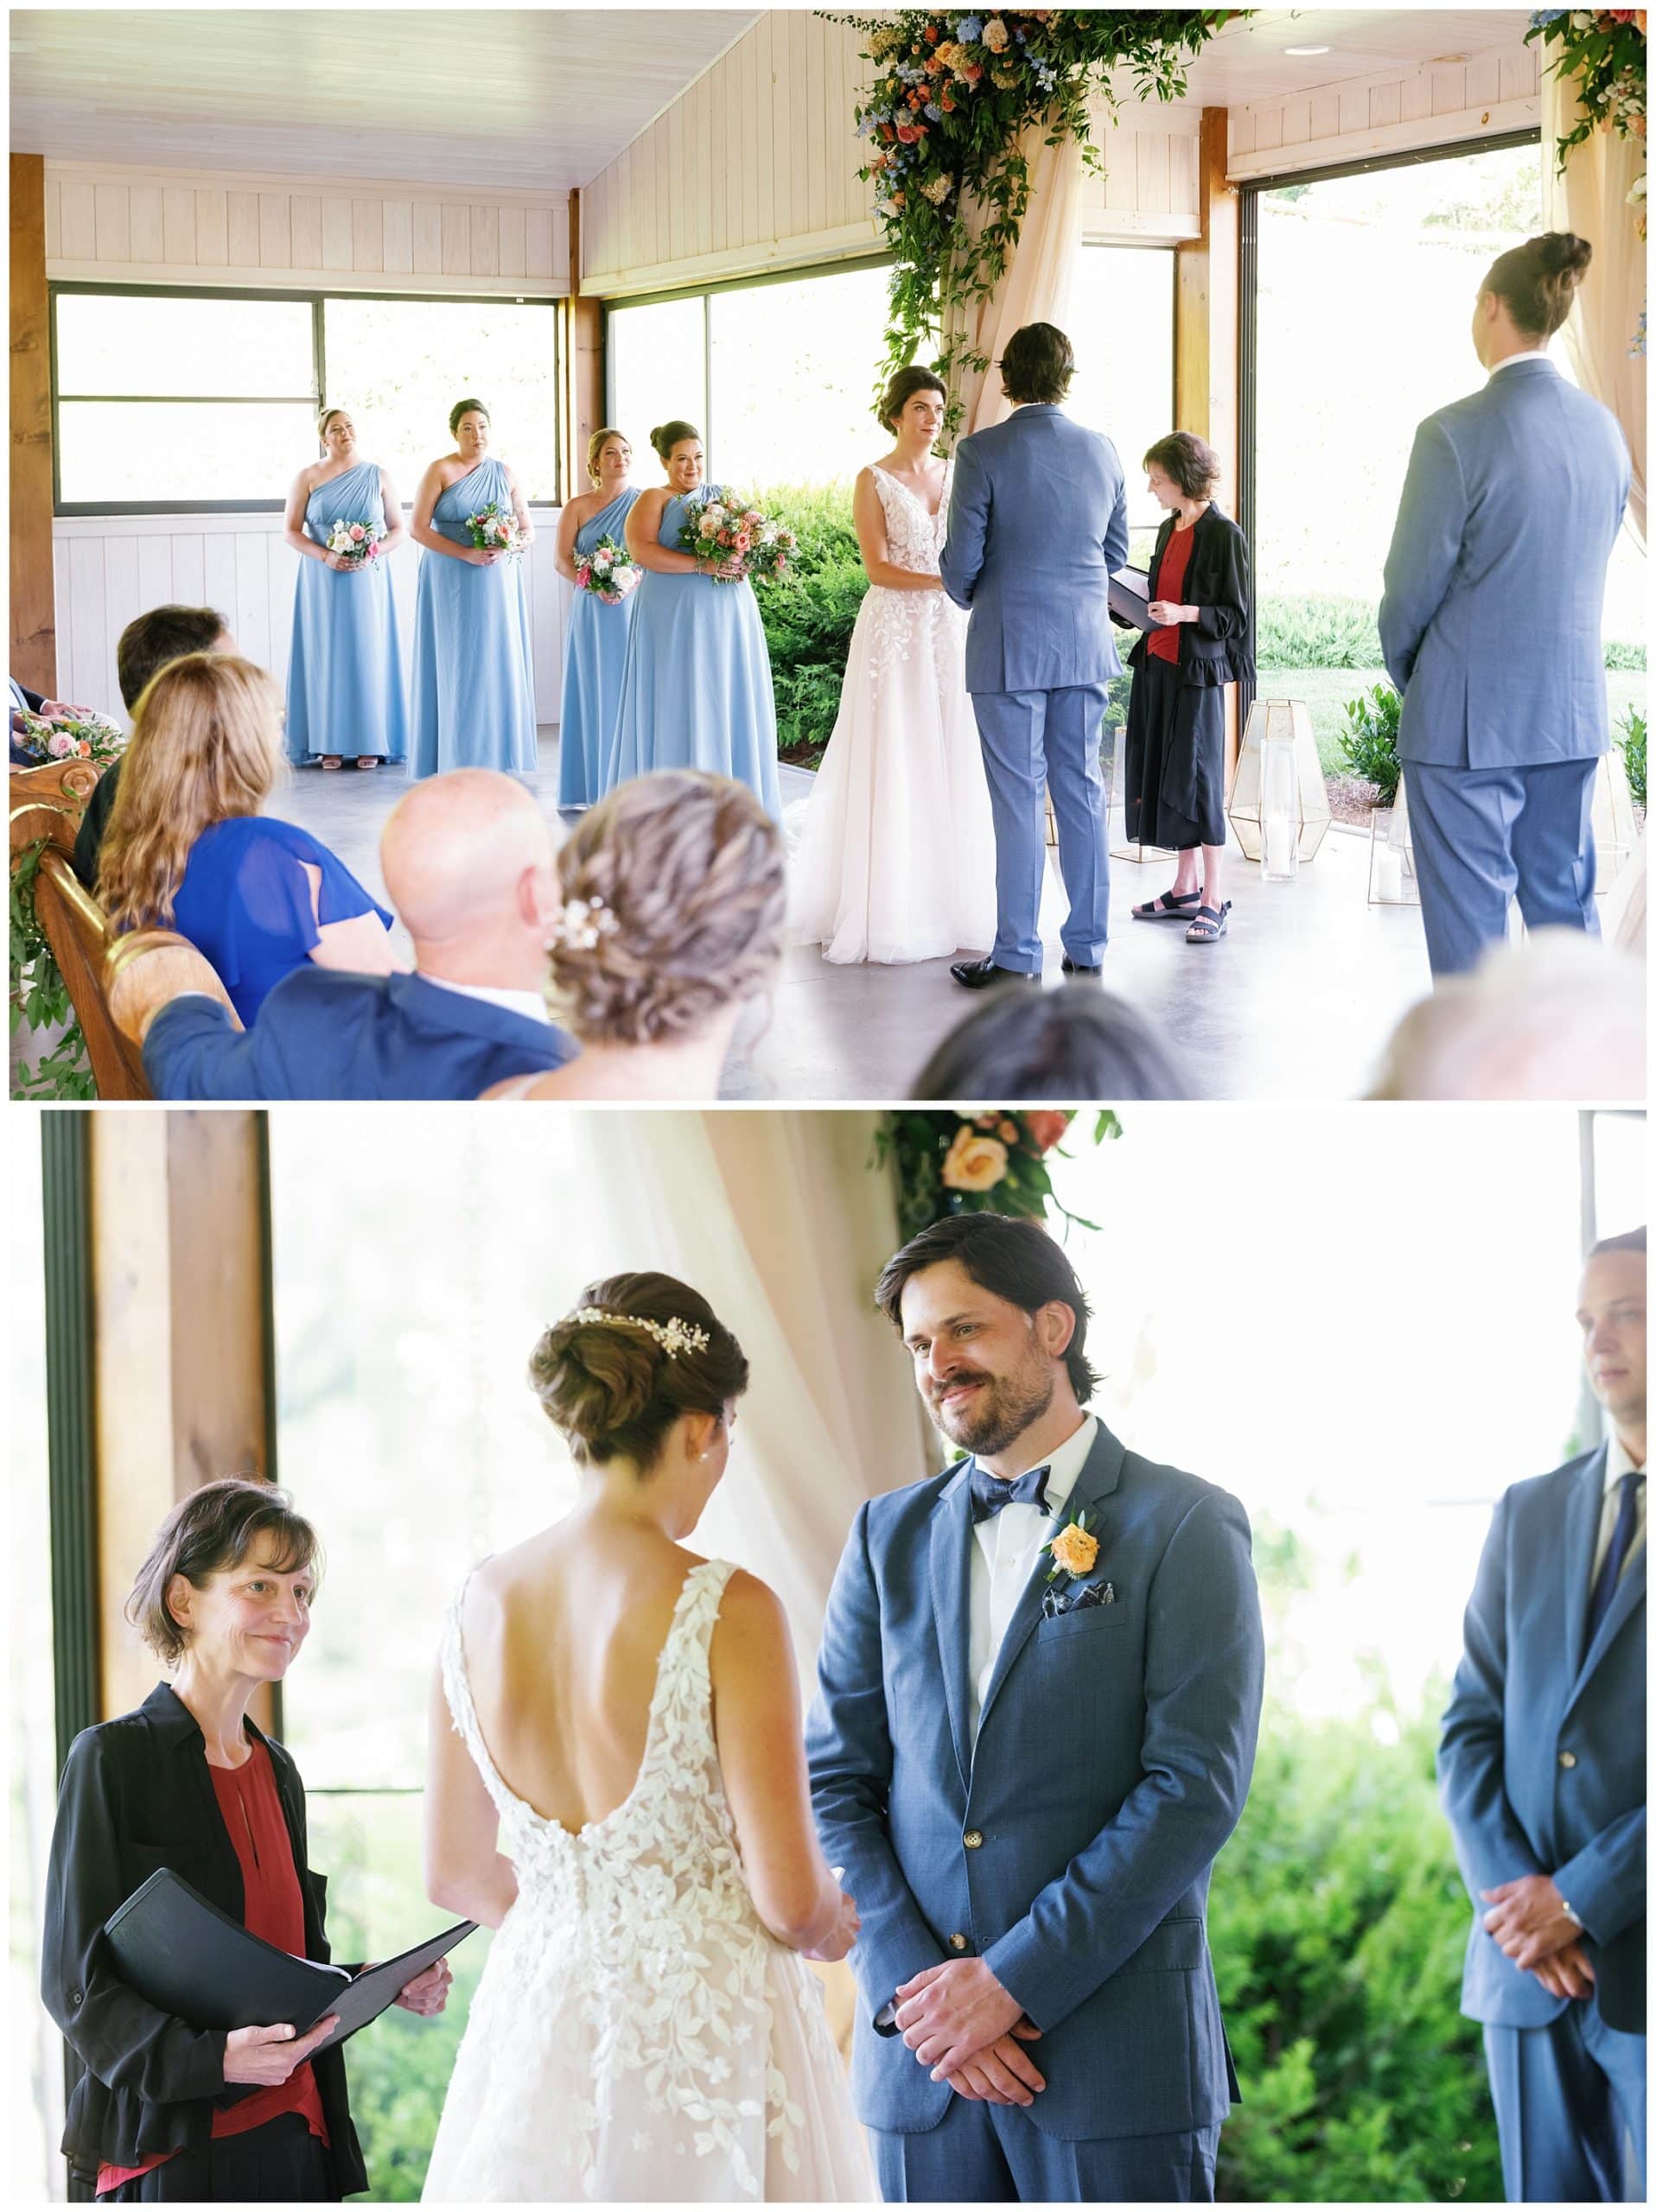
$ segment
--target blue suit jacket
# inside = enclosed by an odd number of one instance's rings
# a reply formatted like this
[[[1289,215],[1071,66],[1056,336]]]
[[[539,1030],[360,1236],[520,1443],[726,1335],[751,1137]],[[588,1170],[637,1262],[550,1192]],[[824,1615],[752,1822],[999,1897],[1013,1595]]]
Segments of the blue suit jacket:
[[[1077,424],[1054,405],[1021,406],[1007,421],[962,440],[956,449],[947,534],[939,563],[944,587],[952,601],[970,610],[965,678],[968,692],[1016,692],[1105,683],[1122,671],[1109,618],[1109,576],[1126,562],[1129,543],[1124,474],[1110,439]]]
[[[1462,2012],[1487,2024],[1533,2028],[1556,2018],[1566,2005],[1507,1959],[1481,1925],[1481,1891],[1532,1872],[1548,1873],[1583,1922],[1596,1978],[1595,2001],[1608,2026],[1645,2032],[1646,1794],[1646,1548],[1629,1560],[1591,1649],[1582,1649],[1607,1462],[1603,1446],[1548,1475],[1516,1484],[1498,1502],[1465,1620],[1465,1648],[1444,1719],[1438,1762],[1441,1792],[1475,1912],[1462,1981]]]
[[[1379,627],[1385,663],[1404,698],[1398,746],[1400,759],[1452,767],[1488,769],[1593,758],[1608,749],[1609,728],[1601,633],[1605,572],[1629,493],[1627,448],[1612,414],[1539,359],[1494,372],[1483,389],[1430,416],[1418,427],[1385,570]]]
[[[1010,1622],[983,1707],[975,1753],[969,1732],[970,1465],[871,1501],[860,1509],[830,1595],[806,1745],[822,1847],[857,1901],[863,1928],[852,1957],[863,1999],[854,2037],[853,2089],[864,2123],[884,2130],[920,2133],[939,2124],[954,2093],[871,2022],[901,1981],[958,1954],[947,1937],[962,1933],[1044,2034],[1034,2052],[1048,2085],[1029,2110],[1035,2126],[1066,2140],[1188,2130],[1221,2120],[1234,2091],[1204,1928],[1210,1866],[1242,1813],[1253,1762],[1263,1681],[1263,1635],[1245,1514],[1225,1491],[1130,1452],[1101,1425],[1066,1512],[1086,1510],[1101,1548],[1091,1580],[1111,1584],[1115,1601],[1043,1618],[1041,1560]]]
[[[221,1004],[201,995],[180,997],[163,1007],[150,1024],[143,1046],[144,1068],[156,1097],[167,1100],[472,1099],[504,1077],[551,1070],[576,1056],[576,1046],[566,1033],[504,1008],[443,988],[414,973],[369,977],[307,964],[285,977],[267,996],[251,1030],[236,1032]]]

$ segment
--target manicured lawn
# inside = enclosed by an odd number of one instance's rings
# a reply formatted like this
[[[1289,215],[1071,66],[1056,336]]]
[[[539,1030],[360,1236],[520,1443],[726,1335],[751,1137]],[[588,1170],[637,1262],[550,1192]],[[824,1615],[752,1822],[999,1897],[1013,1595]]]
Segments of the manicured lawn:
[[[1339,773],[1346,768],[1342,741],[1345,721],[1342,709],[1346,702],[1380,681],[1385,671],[1314,668],[1299,670],[1261,670],[1258,677],[1259,697],[1300,699],[1309,709],[1324,773]],[[1606,677],[1612,724],[1618,725],[1629,704],[1644,710],[1647,677],[1642,671],[1609,671]]]

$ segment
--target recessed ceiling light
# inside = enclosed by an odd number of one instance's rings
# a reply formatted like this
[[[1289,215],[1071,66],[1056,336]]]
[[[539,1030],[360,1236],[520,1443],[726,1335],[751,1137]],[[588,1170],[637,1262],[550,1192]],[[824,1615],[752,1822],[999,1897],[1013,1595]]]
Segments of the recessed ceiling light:
[[[1283,50],[1288,56],[1301,57],[1322,55],[1330,52],[1331,48],[1325,45],[1290,47]]]

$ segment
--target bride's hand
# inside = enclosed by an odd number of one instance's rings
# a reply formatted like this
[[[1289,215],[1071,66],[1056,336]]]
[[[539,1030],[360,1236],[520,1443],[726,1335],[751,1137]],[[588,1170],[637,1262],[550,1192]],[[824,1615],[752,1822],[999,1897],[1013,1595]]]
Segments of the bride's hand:
[[[861,1925],[854,1900],[850,1894],[841,1891],[836,1921],[829,1934],[802,1954],[805,1957],[824,1962],[835,1962],[844,1958],[854,1944]]]

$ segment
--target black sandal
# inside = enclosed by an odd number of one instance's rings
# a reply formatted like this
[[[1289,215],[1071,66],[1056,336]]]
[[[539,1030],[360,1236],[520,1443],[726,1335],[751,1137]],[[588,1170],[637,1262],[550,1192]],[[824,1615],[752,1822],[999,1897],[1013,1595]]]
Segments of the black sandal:
[[[1226,900],[1219,910],[1203,903],[1186,931],[1186,942],[1192,944],[1213,943],[1226,933],[1232,901]]]
[[[1179,918],[1185,909],[1200,903],[1201,892],[1181,894],[1165,892],[1154,899],[1131,908],[1131,918],[1135,919],[1162,920]]]

